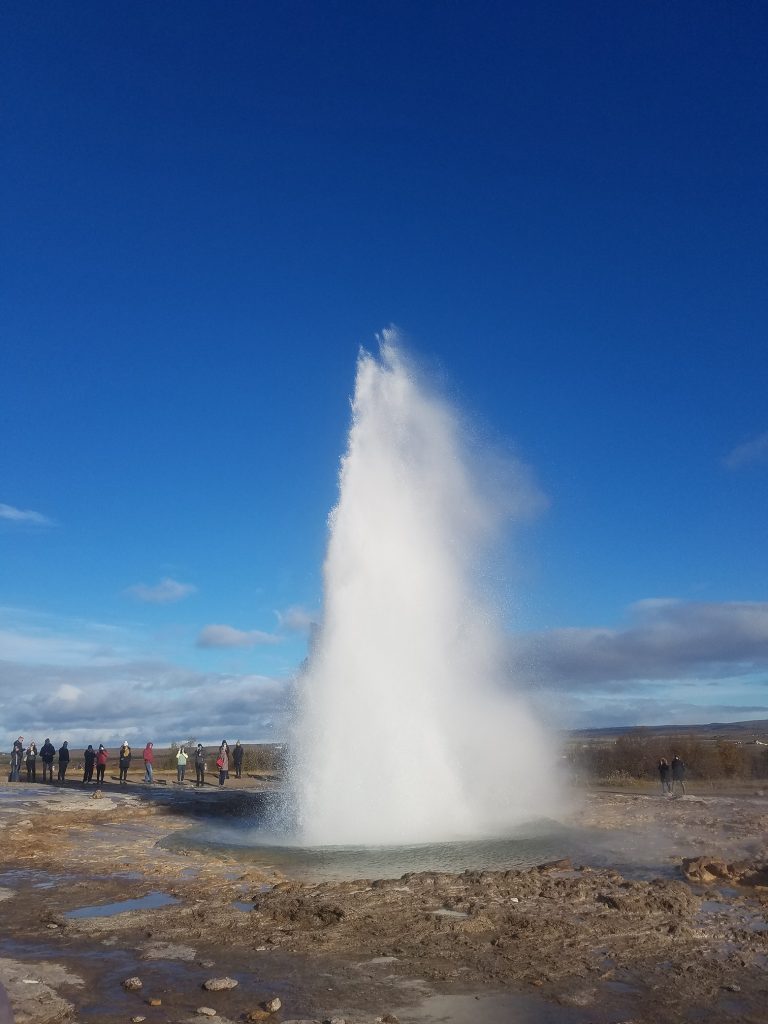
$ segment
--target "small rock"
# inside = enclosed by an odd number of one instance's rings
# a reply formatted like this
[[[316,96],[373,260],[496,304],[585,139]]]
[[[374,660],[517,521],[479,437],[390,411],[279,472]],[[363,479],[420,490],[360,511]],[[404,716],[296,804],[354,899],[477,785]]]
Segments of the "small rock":
[[[196,1009],[197,1014],[212,1017],[217,1015],[217,1011],[212,1008],[203,1006]]]
[[[595,999],[595,991],[591,989],[583,989],[578,991],[563,994],[557,997],[557,1002],[564,1006],[583,1007],[591,1005]]]
[[[261,1022],[266,1020],[271,1016],[267,1011],[260,1009],[256,1009],[246,1015],[245,1020],[251,1024],[256,1024],[256,1022]]]
[[[537,866],[536,870],[543,872],[557,870],[572,870],[573,866],[569,857],[543,863]]]
[[[333,1016],[325,1020],[322,1024],[346,1024],[345,1018],[337,1016]]]
[[[162,1000],[159,998],[151,998],[147,1000],[149,1006],[157,1007],[162,1005]]]
[[[204,982],[202,988],[208,991],[221,991],[235,988],[238,984],[237,980],[227,977],[221,978],[211,978]]]
[[[122,987],[127,991],[139,991],[143,986],[143,981],[137,976],[133,976],[123,980],[121,983]]]
[[[45,926],[49,929],[58,929],[59,925],[55,923],[51,922]]]
[[[142,1022],[146,1021],[146,1017],[141,1015],[136,1015],[131,1018],[131,1024],[142,1024]]]
[[[98,789],[94,791],[92,795],[92,799],[102,799],[103,795],[102,791]]]
[[[723,986],[726,991],[737,993],[741,991],[741,986],[735,983],[731,983]]]
[[[261,1008],[269,1014],[275,1013],[281,1009],[282,1003],[279,997],[274,997],[261,1004]]]
[[[520,903],[519,898],[515,897],[511,897],[510,900],[511,903]]]
[[[209,960],[199,961],[199,966],[206,969],[210,969],[215,966],[215,962]]]
[[[376,1019],[383,1024],[399,1024],[399,1018],[393,1014],[387,1013]]]

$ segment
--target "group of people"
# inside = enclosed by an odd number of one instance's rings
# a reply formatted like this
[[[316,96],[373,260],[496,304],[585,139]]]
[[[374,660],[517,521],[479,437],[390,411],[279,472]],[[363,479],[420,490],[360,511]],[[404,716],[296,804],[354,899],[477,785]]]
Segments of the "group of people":
[[[683,796],[686,792],[685,785],[685,775],[686,765],[678,755],[675,753],[670,764],[664,756],[659,760],[658,767],[662,793],[664,795],[674,795],[676,785],[679,784]]]
[[[20,782],[22,770],[26,769],[26,782],[37,782],[37,760],[39,756],[42,766],[42,782],[53,782],[53,762],[57,755],[56,749],[48,737],[39,750],[33,740],[25,746],[23,735],[13,743],[11,754],[9,782]],[[236,779],[242,777],[244,749],[239,740],[231,751],[227,741],[223,740],[218,750],[215,763],[220,788],[229,777],[230,764],[234,770]],[[96,785],[103,784],[110,753],[102,743],[95,749],[90,743],[82,754],[83,786],[93,782],[94,768],[96,773]],[[205,750],[199,742],[192,755],[196,776],[195,787],[204,787],[207,767]],[[134,756],[127,740],[121,745],[118,756],[119,780],[120,785],[128,783],[127,774]],[[148,741],[141,755],[144,766],[144,782],[151,785],[154,780],[154,744]],[[58,766],[57,781],[62,784],[65,780],[71,757],[68,744],[65,740],[58,750]],[[176,752],[177,784],[184,784],[187,763],[190,757],[186,744],[179,744]]]

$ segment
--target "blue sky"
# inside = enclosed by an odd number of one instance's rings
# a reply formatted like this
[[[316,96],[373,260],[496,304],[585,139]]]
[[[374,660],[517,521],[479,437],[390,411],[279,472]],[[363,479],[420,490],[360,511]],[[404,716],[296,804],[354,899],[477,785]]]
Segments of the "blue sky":
[[[0,729],[68,730],[73,737],[218,732],[252,738],[280,735],[286,683],[306,652],[306,623],[319,612],[327,514],[334,502],[358,347],[394,321],[430,378],[469,415],[478,437],[525,460],[548,499],[548,509],[499,555],[513,645],[536,653],[538,699],[564,707],[570,724],[768,718],[766,235],[768,11],[761,3],[233,3],[6,3],[0,35],[4,121],[0,402]]]

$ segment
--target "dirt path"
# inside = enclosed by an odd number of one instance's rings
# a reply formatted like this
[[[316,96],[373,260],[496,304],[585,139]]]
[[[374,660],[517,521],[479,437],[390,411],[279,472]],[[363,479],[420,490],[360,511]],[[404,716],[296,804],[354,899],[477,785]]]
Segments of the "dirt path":
[[[116,788],[96,800],[90,791],[0,786],[0,980],[9,991],[19,1024],[113,1023],[143,1016],[148,1022],[201,1020],[200,1006],[217,1010],[213,1023],[240,1020],[277,994],[284,1006],[273,1020],[343,1018],[368,1023],[389,1012],[415,1022],[431,1012],[450,1021],[494,1019],[581,1024],[768,1021],[768,877],[765,873],[768,800],[760,797],[712,797],[670,801],[634,794],[588,793],[577,813],[578,826],[604,833],[626,847],[657,849],[667,877],[625,878],[611,869],[561,864],[527,871],[412,874],[399,879],[300,884],[217,855],[161,849],[157,840],[191,823],[182,812],[194,797],[186,791],[160,801]],[[108,916],[70,917],[71,911],[130,898],[159,903]],[[230,990],[204,992],[200,985],[215,976],[232,976],[239,984]],[[683,857],[706,855],[688,869],[693,885],[679,869]],[[142,979],[141,990],[126,992],[120,982],[134,974]],[[232,793],[222,799],[236,801],[248,795]]]

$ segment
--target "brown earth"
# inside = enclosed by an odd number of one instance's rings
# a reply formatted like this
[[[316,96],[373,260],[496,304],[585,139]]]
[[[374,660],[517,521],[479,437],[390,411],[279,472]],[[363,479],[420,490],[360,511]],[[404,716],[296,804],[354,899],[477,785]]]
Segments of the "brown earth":
[[[624,877],[610,868],[562,862],[525,871],[467,871],[461,874],[419,873],[392,880],[302,883],[203,852],[174,852],[157,846],[158,839],[191,824],[183,812],[192,795],[184,790],[165,803],[147,799],[141,787],[113,788],[99,799],[81,788],[0,786],[0,981],[8,988],[19,1024],[113,1023],[143,1016],[148,1022],[200,1020],[199,1007],[216,1009],[215,1022],[244,1019],[275,994],[283,1000],[274,1022],[300,1017],[371,1022],[391,1011],[404,1020],[425,1020],[432,992],[452,993],[440,1007],[439,1019],[545,1021],[584,1024],[768,1021],[768,799],[752,796],[667,799],[615,792],[586,794],[575,816],[581,828],[624,837],[626,846],[656,849],[661,877]],[[176,904],[100,917],[67,918],[69,910],[159,892],[175,896]],[[203,992],[204,981],[227,975],[239,982],[234,989]],[[142,978],[141,990],[125,991],[120,982],[133,975]],[[500,993],[503,1004],[490,1003],[483,993]],[[465,993],[482,995],[473,1011]]]

